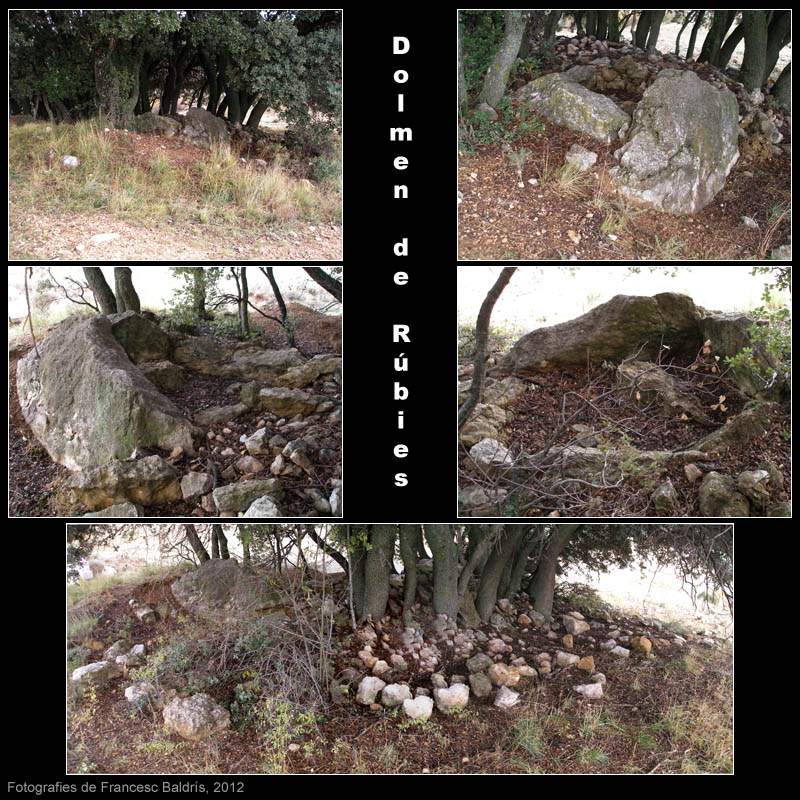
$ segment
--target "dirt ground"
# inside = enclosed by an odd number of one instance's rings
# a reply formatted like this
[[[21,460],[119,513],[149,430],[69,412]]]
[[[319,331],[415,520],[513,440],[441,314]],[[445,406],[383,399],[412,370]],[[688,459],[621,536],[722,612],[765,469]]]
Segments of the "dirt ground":
[[[464,196],[459,208],[459,259],[472,260],[723,260],[765,258],[771,249],[786,241],[791,225],[787,216],[772,230],[775,209],[786,206],[791,201],[791,158],[786,152],[763,163],[737,163],[719,195],[705,208],[694,216],[675,216],[651,210],[619,207],[607,171],[613,164],[611,147],[547,122],[544,131],[519,140],[515,147],[523,147],[531,154],[523,170],[523,188],[518,187],[518,177],[499,145],[481,146],[473,155],[462,155],[459,160],[459,188]],[[576,142],[598,154],[598,160],[585,181],[573,191],[565,192],[556,180],[542,182],[541,175],[559,169],[569,148]],[[758,229],[747,227],[741,217],[748,216],[760,224]],[[608,217],[621,221],[609,228]],[[539,180],[539,185],[530,185],[530,179]]]
[[[618,659],[601,650],[593,651],[597,669],[608,677],[603,701],[585,702],[571,690],[579,678],[572,669],[562,671],[542,681],[527,681],[518,706],[501,712],[487,699],[471,699],[466,711],[448,717],[437,712],[425,725],[411,724],[398,710],[371,711],[354,703],[322,710],[314,730],[282,742],[279,754],[250,727],[232,728],[207,743],[191,743],[163,731],[160,712],[134,712],[122,695],[126,680],[116,681],[81,700],[71,699],[68,714],[68,772],[73,773],[162,773],[215,772],[226,774],[276,770],[292,773],[619,773],[729,772],[732,768],[732,719],[731,652],[725,643],[712,647],[694,643],[682,648],[665,640],[655,649],[655,658]],[[168,611],[175,604],[166,581],[158,580],[134,588],[121,586],[83,600],[70,611],[71,618],[90,614],[98,620],[80,643],[98,652],[119,638],[147,642],[149,650],[172,636],[191,629],[192,621]],[[131,595],[159,610],[160,619],[154,628],[131,623],[128,601]],[[530,628],[513,631],[531,652],[559,649],[542,631]],[[219,702],[230,704],[233,686],[223,681],[206,690]],[[639,618],[614,614],[614,623],[634,630],[642,625]],[[447,674],[464,673],[464,664],[448,660],[441,668]],[[428,677],[412,675],[410,685],[428,685]],[[559,605],[556,614],[569,609]]]
[[[239,261],[334,261],[342,259],[342,229],[340,225],[295,223],[286,227],[264,226],[262,230],[242,230],[234,226],[205,225],[198,223],[182,223],[177,229],[167,225],[144,226],[131,224],[104,212],[88,214],[57,214],[13,209],[11,219],[9,260],[32,261],[193,261],[234,260]],[[118,239],[98,244],[89,241],[95,234],[118,233]]]

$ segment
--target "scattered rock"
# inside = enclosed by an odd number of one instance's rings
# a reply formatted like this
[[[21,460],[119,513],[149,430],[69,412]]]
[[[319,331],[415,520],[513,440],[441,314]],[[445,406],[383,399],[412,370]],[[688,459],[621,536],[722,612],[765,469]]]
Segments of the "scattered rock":
[[[585,148],[578,144],[574,144],[568,150],[565,157],[565,163],[573,166],[581,172],[588,171],[597,161],[597,154]]]
[[[494,700],[494,706],[500,708],[506,709],[514,706],[519,702],[520,694],[510,689],[505,685],[501,685]]]
[[[592,683],[575,686],[574,690],[583,695],[586,699],[593,700],[597,700],[603,698],[603,689],[601,683]]]
[[[488,697],[492,690],[492,682],[485,672],[472,672],[469,677],[469,684],[473,694],[478,698]]]
[[[385,707],[394,707],[403,705],[405,700],[411,700],[412,697],[410,689],[406,684],[389,684],[384,687],[381,692],[381,701]]]
[[[466,707],[469,698],[470,688],[463,684],[455,684],[448,688],[438,688],[434,689],[434,699],[438,710],[443,713],[451,713],[459,711]]]
[[[200,693],[184,699],[177,698],[170,702],[163,710],[163,717],[165,726],[168,731],[176,734],[187,740],[198,741],[207,738],[223,731],[230,726],[230,716],[228,711],[206,694]]]
[[[370,705],[375,702],[378,693],[382,691],[386,684],[384,681],[377,677],[371,676],[365,676],[359,684],[356,698],[357,702],[363,705]]]
[[[206,494],[212,490],[214,486],[214,481],[211,475],[206,473],[194,472],[190,472],[183,476],[180,486],[182,495],[184,500],[192,500]]]
[[[120,676],[122,672],[118,665],[114,662],[105,660],[88,664],[84,666],[76,668],[73,672],[71,678],[73,684],[80,685],[93,685],[98,686],[103,685]]]
[[[429,697],[421,695],[411,699],[405,699],[402,704],[404,713],[411,719],[416,721],[425,722],[429,720],[433,711],[434,701]]]
[[[735,481],[729,476],[713,471],[705,475],[700,485],[699,494],[699,508],[702,516],[715,517],[746,517],[750,515],[748,499],[737,489]]]

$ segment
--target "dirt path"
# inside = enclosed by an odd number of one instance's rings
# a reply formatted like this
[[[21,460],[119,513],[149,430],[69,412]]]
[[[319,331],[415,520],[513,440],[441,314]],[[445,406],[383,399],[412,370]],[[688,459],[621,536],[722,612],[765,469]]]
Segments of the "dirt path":
[[[168,225],[146,227],[127,223],[107,213],[79,214],[60,214],[12,210],[9,255],[10,260],[82,261],[198,261],[217,260],[288,261],[292,260],[319,261],[342,260],[342,230],[340,225],[303,223],[288,227],[241,231],[232,226],[225,228],[216,225],[184,224],[176,228]],[[91,241],[99,234],[117,234],[108,241]]]

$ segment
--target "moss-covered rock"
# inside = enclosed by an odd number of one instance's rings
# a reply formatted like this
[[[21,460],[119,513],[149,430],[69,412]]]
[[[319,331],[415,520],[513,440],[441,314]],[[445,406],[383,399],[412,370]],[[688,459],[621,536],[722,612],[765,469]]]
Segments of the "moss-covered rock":
[[[532,331],[517,341],[503,360],[502,366],[509,371],[521,374],[545,371],[554,368],[585,366],[588,361],[598,364],[604,360],[617,361],[635,354],[648,358],[657,357],[662,344],[669,346],[673,355],[695,356],[703,342],[698,320],[699,314],[691,298],[681,294],[663,293],[652,297],[618,295],[574,320]]]
[[[169,450],[179,446],[187,453],[194,453],[194,438],[201,433],[183,416],[178,408],[155,388],[131,361],[112,331],[111,318],[98,316],[90,318],[70,318],[52,329],[36,349],[31,351],[17,364],[18,394],[21,410],[33,433],[46,449],[53,460],[71,469],[101,465],[115,459],[128,459],[137,449],[152,447]]]
[[[120,344],[133,363],[139,364],[164,361],[170,358],[172,351],[172,342],[169,336],[156,324],[145,316],[133,311],[128,311],[121,314],[111,315],[109,319],[113,336]]]
[[[527,102],[536,113],[558,124],[608,143],[624,135],[630,123],[630,117],[608,97],[591,91],[583,85],[572,80],[564,73],[552,73],[536,79],[527,84],[515,93],[515,99]]]
[[[162,506],[181,499],[180,476],[175,468],[159,456],[154,455],[139,459],[126,461],[111,461],[101,466],[91,467],[76,472],[67,480],[64,490],[68,502],[72,505],[81,505],[91,510],[103,509],[116,504],[132,503],[142,506]]]

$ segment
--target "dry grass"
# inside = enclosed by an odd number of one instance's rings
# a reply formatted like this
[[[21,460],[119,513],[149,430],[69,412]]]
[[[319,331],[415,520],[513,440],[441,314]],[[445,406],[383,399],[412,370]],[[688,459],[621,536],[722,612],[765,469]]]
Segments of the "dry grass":
[[[165,151],[148,155],[149,148],[142,147],[143,154],[115,146],[120,132],[105,131],[102,120],[90,120],[71,125],[48,125],[37,123],[9,127],[9,164],[12,205],[24,209],[39,208],[50,211],[83,213],[95,210],[108,212],[121,219],[145,224],[191,222],[243,225],[255,223],[275,225],[296,221],[333,222],[339,220],[341,200],[339,187],[335,181],[316,183],[291,176],[278,161],[262,171],[251,168],[225,148],[206,153],[198,150],[198,158],[173,162]],[[72,170],[61,168],[60,157],[67,154],[77,156],[80,165]],[[54,151],[55,159],[47,157]]]

